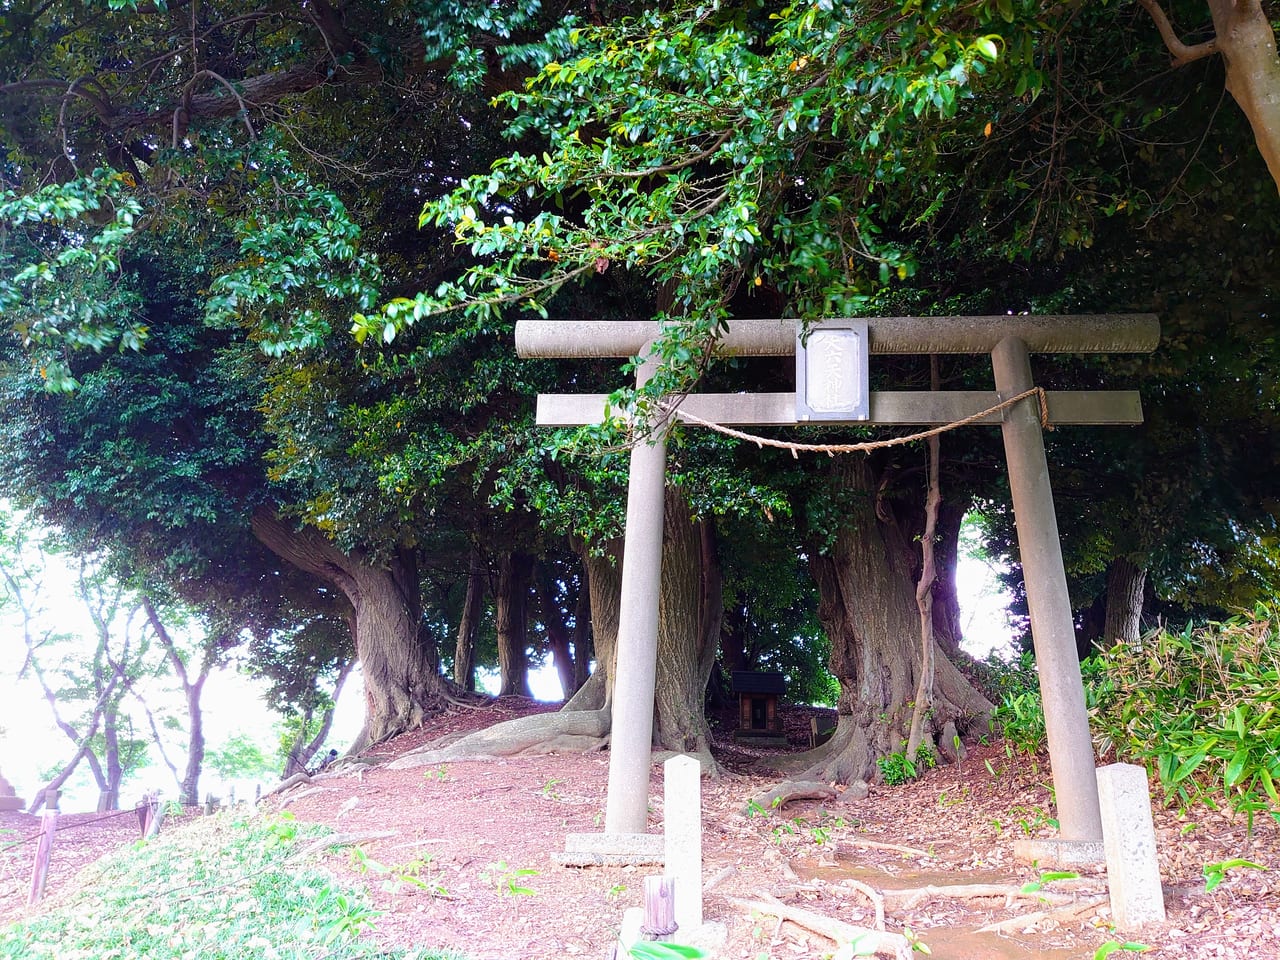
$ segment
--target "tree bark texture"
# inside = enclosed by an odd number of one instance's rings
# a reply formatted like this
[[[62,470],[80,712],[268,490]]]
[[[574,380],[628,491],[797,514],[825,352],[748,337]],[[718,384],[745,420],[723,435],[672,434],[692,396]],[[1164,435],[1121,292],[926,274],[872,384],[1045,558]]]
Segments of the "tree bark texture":
[[[1124,557],[1116,557],[1108,567],[1106,593],[1106,611],[1103,632],[1103,643],[1108,646],[1116,643],[1135,644],[1140,641],[1141,619],[1147,571]]]
[[[837,730],[828,744],[798,757],[797,764],[808,767],[803,779],[846,781],[875,778],[877,757],[903,750],[920,671],[920,616],[915,597],[913,544],[887,504],[876,505],[878,481],[866,459],[843,458],[835,467],[835,478],[846,494],[846,518],[829,553],[811,552],[810,567],[820,592],[819,617],[832,643],[831,668],[840,683]],[[963,730],[968,723],[988,718],[993,707],[964,678],[942,651],[935,649],[934,703],[926,724],[927,744],[950,721]]]
[[[467,592],[457,634],[454,663],[454,683],[468,691],[475,691],[475,639],[483,609],[486,573],[483,560],[478,547],[473,546],[469,566]]]
[[[710,757],[710,731],[705,717],[704,694],[716,653],[723,613],[722,581],[712,528],[707,521],[693,522],[687,503],[677,489],[668,487],[666,495],[655,694],[655,741],[661,748]]]
[[[366,692],[366,738],[375,742],[418,727],[426,716],[443,708],[447,698],[446,680],[431,668],[421,642],[419,586],[411,552],[401,551],[385,565],[374,565],[358,550],[346,555],[313,528],[293,529],[269,511],[261,509],[253,517],[253,531],[260,541],[283,559],[339,588],[351,604],[355,626],[355,645],[363,673]]]
[[[606,544],[600,554],[593,554],[587,544],[576,543],[578,553],[582,557],[585,573],[585,589],[588,595],[592,636],[595,651],[596,669],[564,707],[565,711],[602,709],[611,705],[617,641],[620,623],[621,599],[621,578],[623,543],[620,539]]]
[[[528,680],[527,634],[529,579],[532,563],[531,557],[520,553],[510,553],[503,556],[500,562],[496,598],[496,627],[500,680],[499,696],[517,695],[527,697],[531,696]]]

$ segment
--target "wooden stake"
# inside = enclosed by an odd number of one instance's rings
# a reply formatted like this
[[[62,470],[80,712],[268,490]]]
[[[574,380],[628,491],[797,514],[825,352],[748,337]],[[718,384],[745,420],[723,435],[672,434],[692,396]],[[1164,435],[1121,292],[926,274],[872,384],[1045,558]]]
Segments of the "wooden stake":
[[[666,876],[653,876],[644,878],[643,890],[644,896],[644,922],[641,929],[644,939],[651,941],[667,941],[677,929],[675,918],[675,878]]]
[[[58,789],[50,789],[45,792],[43,820],[43,830],[38,843],[33,867],[32,882],[27,906],[35,906],[43,897],[54,837],[57,827],[58,811],[57,807],[59,794]]]
[[[150,838],[158,836],[162,822],[164,818],[165,809],[163,804],[159,800],[158,796],[153,796],[150,801],[149,812],[147,828],[143,838]]]

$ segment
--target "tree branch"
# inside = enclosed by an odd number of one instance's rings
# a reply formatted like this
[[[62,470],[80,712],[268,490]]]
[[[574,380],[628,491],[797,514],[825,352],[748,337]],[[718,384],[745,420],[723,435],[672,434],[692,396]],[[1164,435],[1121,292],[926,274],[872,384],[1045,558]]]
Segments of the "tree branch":
[[[1172,56],[1174,67],[1181,67],[1197,60],[1211,56],[1219,52],[1217,38],[1193,45],[1187,45],[1177,36],[1166,14],[1156,0],[1138,0],[1139,4],[1148,12],[1154,22],[1161,37]]]
[[[160,643],[170,664],[178,678],[185,693],[192,689],[186,667],[167,629],[160,620],[149,597],[143,596],[142,604],[148,620]]]
[[[307,527],[297,530],[290,528],[271,510],[260,507],[252,516],[251,527],[258,540],[283,559],[304,571],[336,585],[353,601],[360,591],[351,570],[361,560],[348,557],[314,528]]]

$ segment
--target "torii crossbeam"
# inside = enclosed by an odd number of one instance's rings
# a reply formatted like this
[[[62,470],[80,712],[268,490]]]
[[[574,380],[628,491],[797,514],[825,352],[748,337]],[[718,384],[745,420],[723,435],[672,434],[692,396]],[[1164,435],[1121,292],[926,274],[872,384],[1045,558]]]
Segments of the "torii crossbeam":
[[[980,422],[1001,425],[1029,608],[1062,840],[1069,843],[1102,841],[1094,759],[1038,407],[1032,396]],[[1033,388],[1030,353],[1152,352],[1159,343],[1159,325],[1154,315],[1130,315],[869,318],[867,324],[870,354],[991,354],[995,392],[883,392],[870,394],[870,419],[847,422],[863,425],[951,424]],[[631,452],[605,835],[635,835],[645,830],[652,734],[665,473],[666,424]],[[637,383],[642,385],[657,366],[650,349],[662,330],[656,321],[519,321],[516,326],[516,347],[520,357],[640,357]],[[812,426],[796,417],[794,394],[693,394],[682,400],[682,408],[699,418],[723,425]],[[1047,392],[1049,424],[1137,424],[1143,421],[1137,392]],[[787,356],[795,353],[798,320],[732,320],[717,349],[725,356]],[[563,426],[600,422],[604,412],[604,395],[540,395],[537,424]]]

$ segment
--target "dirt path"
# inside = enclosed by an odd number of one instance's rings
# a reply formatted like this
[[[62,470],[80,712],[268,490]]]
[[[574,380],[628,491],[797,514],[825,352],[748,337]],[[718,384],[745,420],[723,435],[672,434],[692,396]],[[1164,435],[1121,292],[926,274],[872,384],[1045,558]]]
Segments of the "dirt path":
[[[887,929],[910,928],[942,960],[1001,958],[1089,958],[1106,941],[1129,939],[1109,932],[1107,904],[1087,902],[1105,888],[1098,874],[1048,885],[1052,897],[1077,897],[1078,916],[1030,924],[1015,922],[1001,934],[975,934],[982,925],[1054,909],[1034,900],[907,898],[891,891],[930,885],[996,883],[1018,887],[1039,875],[1010,856],[1015,837],[1049,831],[1048,770],[1023,758],[1011,759],[996,745],[982,746],[962,766],[936,770],[907,787],[873,789],[867,798],[848,802],[796,802],[779,815],[746,815],[746,800],[774,781],[742,772],[752,758],[746,751],[728,751],[721,759],[736,771],[704,784],[704,879],[718,881],[705,898],[705,915],[727,927],[726,958],[820,958],[833,951],[831,942],[793,924],[752,914],[734,901],[775,895],[792,905],[862,926],[874,922],[870,900],[841,881],[854,879],[888,894]],[[326,863],[346,880],[367,885],[383,914],[370,934],[386,944],[451,947],[474,959],[604,957],[627,908],[640,905],[642,880],[653,868],[557,866],[567,833],[599,831],[607,779],[607,753],[454,763],[426,769],[391,770],[381,766],[336,773],[269,802],[347,834],[385,834],[348,851],[326,855]],[[1212,813],[1191,828],[1162,811],[1157,818],[1170,922],[1135,938],[1155,948],[1147,956],[1177,958],[1280,957],[1279,839],[1274,821],[1260,824],[1252,846],[1246,849],[1243,824]],[[22,915],[29,856],[0,850],[0,920]],[[1211,896],[1204,893],[1203,864],[1246,855],[1272,870],[1235,870]],[[500,713],[468,711],[445,718],[431,733],[476,727],[530,708],[506,703]],[[650,830],[661,832],[664,815],[660,768],[655,767],[650,790]],[[99,828],[100,850],[134,837],[107,823]],[[386,745],[378,752],[395,756],[427,738],[424,731]],[[51,888],[66,887],[74,861],[56,862]]]

